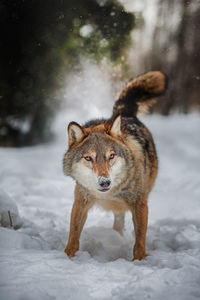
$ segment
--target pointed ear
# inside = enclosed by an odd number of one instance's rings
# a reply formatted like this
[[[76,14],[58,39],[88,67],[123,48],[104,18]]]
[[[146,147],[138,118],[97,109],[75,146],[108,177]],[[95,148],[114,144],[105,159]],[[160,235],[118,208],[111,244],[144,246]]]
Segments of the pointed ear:
[[[73,143],[78,142],[82,140],[85,134],[84,135],[84,131],[83,129],[79,124],[75,122],[71,122],[68,126],[68,138],[69,148]]]
[[[116,117],[113,122],[110,130],[110,133],[115,136],[120,136],[121,134],[121,115],[120,115]]]

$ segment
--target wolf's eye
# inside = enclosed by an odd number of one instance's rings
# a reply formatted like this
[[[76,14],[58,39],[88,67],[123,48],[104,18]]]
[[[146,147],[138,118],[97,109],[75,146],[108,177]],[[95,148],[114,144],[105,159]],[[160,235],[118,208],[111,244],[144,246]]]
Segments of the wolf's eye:
[[[115,155],[114,153],[111,153],[109,158],[110,160],[114,159]]]
[[[87,161],[92,161],[92,157],[90,156],[86,156],[83,158]]]

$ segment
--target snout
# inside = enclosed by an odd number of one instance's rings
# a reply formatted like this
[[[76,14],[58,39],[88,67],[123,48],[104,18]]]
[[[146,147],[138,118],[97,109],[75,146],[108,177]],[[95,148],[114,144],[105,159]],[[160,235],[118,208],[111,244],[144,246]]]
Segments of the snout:
[[[102,192],[106,192],[106,191],[110,190],[111,186],[111,179],[108,177],[99,177],[98,180],[98,190]]]

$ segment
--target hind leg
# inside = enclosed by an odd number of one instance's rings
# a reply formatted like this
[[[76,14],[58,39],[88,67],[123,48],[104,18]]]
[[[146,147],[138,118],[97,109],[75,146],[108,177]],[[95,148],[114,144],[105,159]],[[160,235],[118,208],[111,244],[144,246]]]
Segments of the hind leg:
[[[125,218],[125,214],[123,213],[118,213],[114,212],[114,218],[113,229],[120,233],[120,235],[123,235],[124,223]]]

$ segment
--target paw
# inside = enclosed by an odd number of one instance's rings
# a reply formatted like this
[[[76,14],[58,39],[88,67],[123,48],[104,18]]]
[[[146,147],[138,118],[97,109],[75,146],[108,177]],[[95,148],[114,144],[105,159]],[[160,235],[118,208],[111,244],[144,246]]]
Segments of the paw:
[[[74,246],[67,245],[67,246],[64,251],[68,256],[69,257],[73,257],[75,254],[79,249],[79,245],[72,245]]]
[[[135,245],[134,250],[133,257],[134,255],[133,260],[140,260],[144,259],[147,255],[146,256],[146,251],[144,247],[138,246]]]

